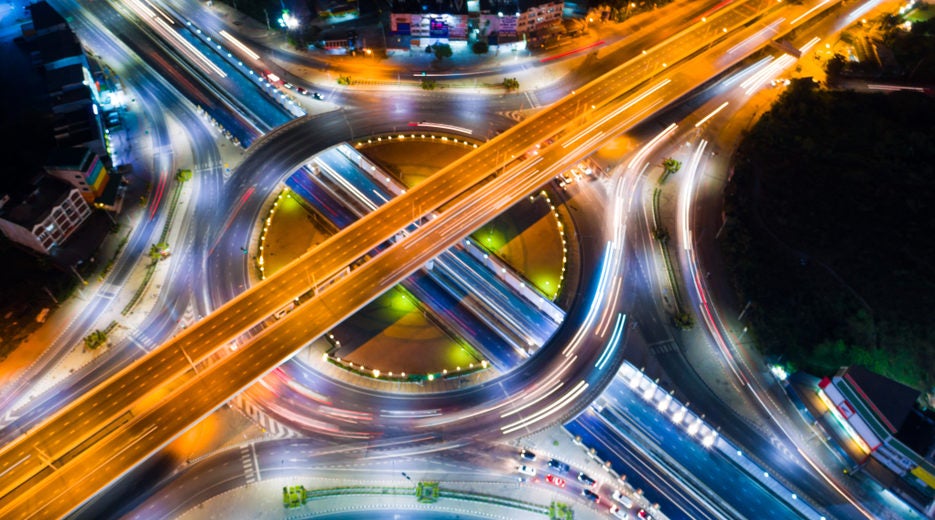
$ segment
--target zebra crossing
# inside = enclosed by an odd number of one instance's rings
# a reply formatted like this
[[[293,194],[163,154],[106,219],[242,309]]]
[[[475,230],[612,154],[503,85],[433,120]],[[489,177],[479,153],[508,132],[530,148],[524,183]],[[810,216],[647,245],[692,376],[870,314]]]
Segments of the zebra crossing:
[[[134,331],[128,335],[129,339],[139,348],[145,352],[150,352],[157,344],[154,340],[145,335],[141,330],[132,330]]]
[[[534,90],[526,90],[525,95],[529,103],[531,108],[535,109],[540,107],[541,104]]]
[[[284,425],[270,417],[259,407],[257,406],[249,399],[240,394],[230,401],[231,405],[237,408],[252,421],[259,426],[266,435],[274,439],[295,438],[302,438],[300,434],[288,426]]]
[[[249,445],[240,447],[241,462],[244,470],[244,474],[246,483],[250,484],[260,480],[260,475],[259,466],[255,451],[254,444],[250,443]]]
[[[673,341],[664,341],[649,345],[649,349],[651,354],[656,356],[679,351],[678,345]]]

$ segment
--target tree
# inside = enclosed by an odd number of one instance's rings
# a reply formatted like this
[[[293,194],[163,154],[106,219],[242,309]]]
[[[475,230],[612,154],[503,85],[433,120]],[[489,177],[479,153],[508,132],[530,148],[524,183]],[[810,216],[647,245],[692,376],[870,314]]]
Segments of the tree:
[[[825,72],[829,78],[838,78],[844,70],[847,63],[845,57],[837,52],[831,59],[826,62],[825,67]]]
[[[434,79],[424,78],[421,81],[421,88],[424,90],[433,90],[437,87],[437,83]]]
[[[436,44],[432,46],[432,50],[434,54],[436,59],[440,61],[444,59],[453,55],[453,52],[449,44]]]
[[[476,54],[485,54],[489,51],[489,47],[488,43],[484,41],[478,40],[472,46],[472,51]]]
[[[192,170],[188,169],[179,169],[177,172],[176,179],[180,182],[185,182],[191,179],[193,175]]]
[[[514,77],[515,78],[503,78],[502,86],[508,91],[517,90],[519,89],[519,84],[518,80]]]
[[[352,81],[350,76],[348,75],[342,75],[338,77],[337,82],[340,85],[348,86],[351,85]]]
[[[663,166],[667,175],[676,173],[681,168],[681,162],[672,158],[668,158],[663,161]]]

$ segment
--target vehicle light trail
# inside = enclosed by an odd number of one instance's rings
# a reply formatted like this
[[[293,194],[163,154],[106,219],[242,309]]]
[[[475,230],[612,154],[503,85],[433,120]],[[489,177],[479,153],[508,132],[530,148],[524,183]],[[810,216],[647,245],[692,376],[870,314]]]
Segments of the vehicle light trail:
[[[729,105],[729,102],[725,102],[718,107],[695,124],[695,128],[698,128],[710,119]]]
[[[617,321],[612,334],[605,349],[596,362],[595,366],[598,370],[602,370],[618,346],[622,337],[626,318],[625,314],[619,313]]]
[[[559,411],[576,398],[590,385],[584,381],[580,381],[572,390],[557,401],[545,408],[529,417],[501,427],[501,431],[503,435],[507,435],[518,430],[525,428]]]
[[[248,47],[233,36],[229,34],[226,30],[221,30],[219,34],[226,39],[237,48],[250,57],[254,60],[259,60],[260,56],[253,51]]]

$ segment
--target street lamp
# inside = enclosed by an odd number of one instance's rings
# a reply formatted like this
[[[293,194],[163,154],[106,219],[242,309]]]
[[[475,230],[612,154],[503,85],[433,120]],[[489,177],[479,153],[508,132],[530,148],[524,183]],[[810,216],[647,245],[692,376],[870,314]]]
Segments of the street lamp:
[[[280,26],[289,30],[296,30],[299,26],[299,22],[298,18],[291,14],[288,9],[283,9],[281,17],[277,20]]]

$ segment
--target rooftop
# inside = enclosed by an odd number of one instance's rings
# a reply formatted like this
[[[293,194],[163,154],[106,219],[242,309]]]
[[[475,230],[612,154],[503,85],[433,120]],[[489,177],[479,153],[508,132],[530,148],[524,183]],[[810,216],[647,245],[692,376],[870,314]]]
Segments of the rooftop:
[[[90,164],[95,154],[88,148],[80,145],[76,147],[59,147],[52,150],[47,158],[45,163],[46,167],[53,169],[67,169],[79,171],[84,171]]]
[[[33,22],[33,26],[37,30],[45,29],[66,23],[66,20],[53,8],[47,2],[41,1],[28,6]]]
[[[62,59],[84,54],[79,41],[74,33],[69,29],[64,29],[37,36],[32,43],[34,50],[38,51],[40,55],[42,64],[50,64]]]
[[[850,366],[843,370],[839,375],[848,382],[853,389],[864,399],[878,417],[881,423],[892,433],[898,431],[908,416],[914,409],[916,400],[921,395],[919,391],[871,371],[861,366]]]
[[[45,218],[54,206],[58,205],[69,193],[73,188],[64,181],[45,174],[37,174],[31,182],[19,190],[9,194],[9,199],[0,209],[0,217],[15,223],[23,227],[30,229]]]

